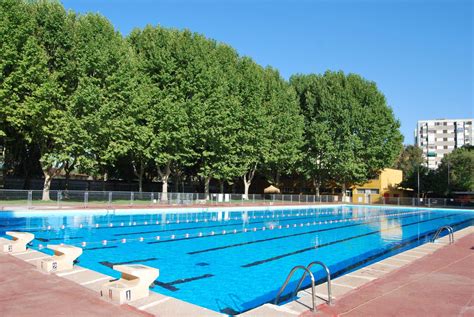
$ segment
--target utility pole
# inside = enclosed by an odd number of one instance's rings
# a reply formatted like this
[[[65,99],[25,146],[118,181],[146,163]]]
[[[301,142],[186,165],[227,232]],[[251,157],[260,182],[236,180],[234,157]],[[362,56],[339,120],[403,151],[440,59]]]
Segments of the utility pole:
[[[420,195],[420,175],[419,166],[420,166],[418,163],[417,168],[417,193],[418,201],[419,203]]]
[[[447,164],[447,168],[448,166],[447,173],[447,189],[449,193],[450,181],[450,162],[448,157]]]

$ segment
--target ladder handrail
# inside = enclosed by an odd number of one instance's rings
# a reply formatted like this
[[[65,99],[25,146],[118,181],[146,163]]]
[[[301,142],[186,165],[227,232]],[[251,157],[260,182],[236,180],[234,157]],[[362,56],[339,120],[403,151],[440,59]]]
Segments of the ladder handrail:
[[[329,267],[322,262],[320,261],[314,261],[309,264],[305,267],[309,270],[315,265],[319,265],[323,267],[326,272],[328,288],[328,299],[327,303],[330,305],[332,304],[332,300],[331,281],[331,276]],[[293,294],[294,297],[300,288],[303,282],[306,277],[306,270],[304,274],[298,284]]]
[[[440,237],[439,236],[443,230],[447,230],[448,231],[449,239],[449,244],[455,243],[454,242],[454,232],[452,227],[445,225],[447,226],[442,226],[437,230],[432,239],[432,243],[433,242]]]
[[[277,305],[280,297],[282,293],[285,289],[291,278],[296,271],[301,269],[305,271],[305,276],[307,272],[310,276],[311,280],[312,296],[312,309],[310,310],[314,311],[315,309],[315,297],[314,299],[315,291],[315,281],[314,277],[312,273],[307,267],[300,265],[293,267],[289,274],[288,275],[284,283],[280,289],[275,299],[274,304]]]

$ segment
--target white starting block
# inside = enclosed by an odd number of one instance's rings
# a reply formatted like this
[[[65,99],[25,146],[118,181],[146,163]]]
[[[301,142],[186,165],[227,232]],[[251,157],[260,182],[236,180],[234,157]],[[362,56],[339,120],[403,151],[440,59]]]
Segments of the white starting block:
[[[121,304],[149,296],[149,286],[159,277],[159,271],[158,269],[143,265],[114,265],[113,269],[122,273],[120,280],[108,282],[102,285],[100,295],[106,299]]]
[[[39,260],[37,267],[41,270],[48,273],[52,272],[56,272],[73,269],[74,261],[83,253],[82,248],[77,247],[68,245],[47,245],[48,249],[54,250],[54,256]]]
[[[4,238],[0,238],[0,249],[5,253],[15,253],[22,252],[26,251],[27,244],[31,242],[34,238],[34,234],[25,232],[20,232],[8,231],[5,233],[13,238],[11,240]]]

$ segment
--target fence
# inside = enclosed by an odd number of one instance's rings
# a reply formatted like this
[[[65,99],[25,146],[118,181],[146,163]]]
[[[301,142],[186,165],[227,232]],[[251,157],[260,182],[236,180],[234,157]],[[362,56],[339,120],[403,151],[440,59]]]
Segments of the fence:
[[[322,195],[318,196],[312,195],[278,194],[266,195],[268,194],[232,194],[228,193],[224,194],[211,193],[207,196],[203,193],[170,193],[164,194],[156,192],[135,192],[113,191],[66,191],[56,190],[50,191],[50,200],[46,201],[42,200],[43,192],[38,190],[0,190],[0,208],[6,209],[6,207],[13,206],[30,208],[43,207],[55,207],[60,208],[65,207],[88,208],[143,207],[151,207],[185,205],[234,205],[257,204],[263,205],[284,204],[311,203],[331,203],[340,202],[342,198],[337,195]]]
[[[37,208],[41,207],[98,208],[152,207],[166,206],[201,205],[267,205],[290,204],[310,204],[341,203],[343,198],[339,195],[318,195],[272,194],[250,194],[246,196],[242,194],[223,194],[211,193],[208,197],[203,193],[169,193],[165,194],[154,192],[95,191],[64,191],[58,190],[50,191],[50,201],[42,201],[42,191],[36,190],[0,190],[0,209],[7,209],[8,207]],[[369,194],[362,204],[392,205],[405,206],[432,207],[474,207],[474,202],[470,201],[447,198],[427,198],[423,199],[403,197],[373,197],[372,200]],[[351,197],[346,197],[344,203],[352,203]]]

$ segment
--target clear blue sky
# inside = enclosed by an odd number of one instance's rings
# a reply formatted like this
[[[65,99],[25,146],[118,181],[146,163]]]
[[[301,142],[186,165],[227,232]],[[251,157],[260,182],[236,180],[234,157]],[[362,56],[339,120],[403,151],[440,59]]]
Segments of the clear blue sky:
[[[332,0],[321,1],[283,0],[279,1],[261,0],[162,0],[63,0],[64,6],[77,12],[98,12],[107,17],[122,34],[126,35],[135,27],[142,27],[148,24],[191,30],[231,45],[242,55],[247,55],[263,66],[270,65],[278,69],[286,79],[296,73],[321,73],[328,69],[357,73],[376,82],[387,98],[388,102],[401,122],[401,130],[405,137],[405,143],[412,143],[417,120],[440,118],[462,118],[474,116],[474,65],[473,61],[474,13],[474,0]]]

